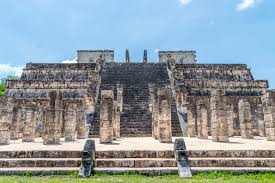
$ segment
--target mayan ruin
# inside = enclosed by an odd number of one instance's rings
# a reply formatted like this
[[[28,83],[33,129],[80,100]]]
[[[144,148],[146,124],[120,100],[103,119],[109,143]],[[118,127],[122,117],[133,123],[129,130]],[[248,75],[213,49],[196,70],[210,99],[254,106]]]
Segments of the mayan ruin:
[[[77,63],[64,64],[52,63],[27,63],[19,80],[6,80],[7,91],[1,98],[0,144],[8,148],[15,145],[11,142],[22,143],[34,143],[40,147],[46,148],[55,145],[70,144],[82,139],[83,151],[48,151],[47,158],[68,158],[63,166],[54,160],[49,160],[43,163],[30,161],[25,167],[31,166],[39,167],[56,166],[81,168],[80,174],[85,177],[90,175],[94,167],[103,167],[102,172],[107,172],[103,168],[113,167],[143,168],[154,167],[166,167],[163,172],[179,171],[179,175],[183,177],[190,177],[192,167],[250,167],[259,162],[246,159],[216,163],[205,160],[195,161],[192,157],[223,157],[223,149],[213,152],[205,147],[205,153],[189,151],[184,138],[193,139],[193,145],[204,141],[231,146],[232,139],[238,138],[254,143],[254,138],[260,138],[265,142],[275,143],[275,91],[269,89],[268,80],[255,80],[246,64],[200,64],[196,59],[196,51],[158,51],[159,60],[153,62],[148,60],[148,51],[144,51],[143,62],[131,62],[129,49],[125,55],[125,61],[119,62],[114,60],[114,50],[78,50]],[[95,151],[99,148],[117,149],[107,144],[119,144],[125,139],[141,139],[126,146],[135,145],[150,137],[150,143],[157,144],[162,149],[169,146],[171,150],[159,151],[136,149],[132,151]],[[245,158],[262,156],[271,157],[272,150],[251,151],[241,149],[227,152],[227,157],[241,157]],[[168,158],[168,161],[153,160],[127,161],[120,160],[116,161],[108,158],[121,158],[121,156],[127,158]],[[36,158],[43,157],[43,151],[19,152],[21,157]],[[275,167],[274,161],[260,160],[262,167]],[[8,152],[0,156],[8,158],[18,158],[19,154]],[[21,167],[16,162],[9,162],[9,167]],[[120,170],[122,172],[131,170]],[[69,159],[82,158],[77,160]]]

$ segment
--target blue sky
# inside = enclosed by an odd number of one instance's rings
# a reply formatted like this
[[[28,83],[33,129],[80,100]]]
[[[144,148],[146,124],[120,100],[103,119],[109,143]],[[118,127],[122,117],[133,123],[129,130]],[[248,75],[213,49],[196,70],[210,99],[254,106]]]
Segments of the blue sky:
[[[124,60],[125,49],[129,48],[132,60],[137,61],[142,60],[143,49],[148,49],[150,60],[157,60],[156,50],[196,50],[198,63],[245,63],[252,69],[255,79],[269,79],[271,87],[275,87],[275,78],[273,74],[275,70],[275,0],[270,0],[1,0],[0,5],[0,71],[2,75],[8,72],[19,72],[20,68],[28,62],[60,62],[64,60],[73,60],[76,56],[76,49],[115,49],[116,60]]]

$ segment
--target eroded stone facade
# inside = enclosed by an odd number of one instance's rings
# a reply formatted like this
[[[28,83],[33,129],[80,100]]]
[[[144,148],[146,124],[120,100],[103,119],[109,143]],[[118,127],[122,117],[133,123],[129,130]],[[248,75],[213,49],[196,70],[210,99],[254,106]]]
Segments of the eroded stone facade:
[[[78,54],[77,64],[42,64],[28,63],[21,76],[20,80],[8,80],[6,84],[7,88],[6,96],[1,99],[0,144],[9,144],[10,139],[14,140],[22,138],[23,141],[33,141],[37,137],[42,137],[45,144],[59,144],[62,138],[68,141],[90,137],[99,137],[103,135],[101,121],[107,121],[110,128],[106,134],[106,142],[121,137],[152,136],[156,139],[161,140],[163,134],[170,134],[166,137],[171,140],[171,136],[187,136],[207,139],[210,135],[214,141],[228,142],[229,137],[244,134],[241,129],[243,118],[242,108],[238,105],[240,101],[245,100],[250,104],[250,109],[244,109],[251,114],[249,136],[266,136],[268,140],[275,140],[275,132],[273,116],[275,115],[274,91],[268,91],[268,82],[264,80],[254,80],[249,68],[243,64],[197,64],[195,51],[159,51],[159,63],[148,62],[147,50],[144,54],[144,63],[136,63],[130,62],[130,53],[127,54],[127,63],[114,62],[114,52],[110,50],[80,50]],[[112,103],[107,108],[101,105],[106,99],[104,91],[112,92]],[[163,133],[161,121],[170,121],[169,133]],[[166,100],[161,99],[158,90],[164,90],[171,98]]]

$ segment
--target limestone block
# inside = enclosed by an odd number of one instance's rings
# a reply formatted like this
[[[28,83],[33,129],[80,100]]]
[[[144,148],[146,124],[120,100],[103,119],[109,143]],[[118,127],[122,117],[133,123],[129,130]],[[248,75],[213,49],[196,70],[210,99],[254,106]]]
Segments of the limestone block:
[[[224,94],[224,90],[214,90],[211,94],[210,105],[211,103],[211,126],[212,140],[216,142],[229,142],[228,131],[228,126],[226,118],[226,103]]]
[[[49,104],[47,108],[46,115],[46,120],[44,133],[43,144],[45,145],[56,144],[60,144],[61,133],[62,117],[62,112],[63,114],[62,107],[63,109],[62,93],[59,91],[54,90],[49,92]]]
[[[229,105],[228,107],[227,105],[227,117],[228,131],[228,135],[229,137],[233,137],[234,135],[234,124],[236,116],[236,115],[234,111],[233,105]]]
[[[75,141],[76,135],[76,123],[77,115],[76,111],[77,105],[72,101],[71,100],[69,104],[67,104],[65,112],[65,123],[64,127],[65,135],[65,141]]]
[[[201,139],[208,139],[208,112],[206,106],[204,104],[200,104],[202,105],[199,105],[197,109],[199,111],[197,112],[198,116],[197,120],[198,122],[198,138]]]
[[[85,113],[84,106],[82,101],[80,101],[77,106],[77,139],[84,139],[86,138],[86,134],[85,119]]]
[[[113,91],[111,90],[102,90],[101,93],[100,113],[100,143],[112,143],[113,137],[113,128],[112,119],[113,113]]]
[[[188,128],[188,136],[191,137],[196,137],[196,120],[194,115],[192,111],[190,110],[187,111]]]
[[[159,89],[158,94],[158,98],[159,110],[158,119],[159,141],[162,143],[168,143],[172,142],[172,138],[171,121],[171,102],[169,90],[163,89]]]
[[[37,104],[35,102],[27,101],[25,105],[25,125],[23,130],[23,134],[22,141],[25,142],[34,142],[35,138],[35,132],[36,122]]]
[[[120,107],[118,106],[118,102],[116,101],[114,101],[113,106],[113,121],[112,119],[113,127],[113,138],[116,139],[120,138]]]
[[[152,93],[152,137],[156,139],[157,140],[159,139],[159,135],[158,118],[159,109],[158,100],[157,90],[155,87],[151,89],[153,90]]]
[[[88,177],[92,175],[94,170],[95,164],[94,165],[95,157],[95,141],[90,139],[87,139],[85,143],[83,153],[82,151],[82,156],[81,167],[79,172],[79,176],[82,177]]]

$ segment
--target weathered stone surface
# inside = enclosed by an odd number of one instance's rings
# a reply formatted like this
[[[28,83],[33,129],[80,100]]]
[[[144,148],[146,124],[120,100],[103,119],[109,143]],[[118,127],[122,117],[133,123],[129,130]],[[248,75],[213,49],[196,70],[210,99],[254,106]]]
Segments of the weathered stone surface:
[[[0,145],[8,145],[10,142],[11,131],[10,130],[12,122],[12,115],[14,104],[14,99],[13,97],[1,96],[0,99]]]
[[[77,117],[77,106],[74,102],[73,100],[69,101],[64,101],[65,104],[66,102],[65,117],[64,131],[65,135],[65,141],[75,141],[76,137],[76,133]]]
[[[112,143],[113,137],[113,125],[112,121],[113,113],[113,91],[111,90],[102,90],[101,93],[100,115],[100,143]]]
[[[211,101],[210,99],[211,107],[211,124],[212,136],[212,140],[216,142],[229,142],[228,131],[228,127],[226,117],[226,103],[224,93],[225,95],[224,90],[216,90],[211,93]]]
[[[159,89],[158,92],[158,103],[159,107],[158,120],[158,125],[159,141],[162,143],[168,143],[172,142],[172,138],[171,119],[171,101],[170,103],[171,98],[169,90],[165,89]]]
[[[43,142],[45,145],[56,144],[60,144],[61,133],[62,117],[62,109],[63,105],[62,98],[62,93],[59,91],[50,91],[49,94],[49,105],[47,109],[46,117],[46,121]]]
[[[263,95],[262,99],[263,103],[264,119],[265,127],[266,136],[267,140],[271,141],[275,141],[275,114],[274,116],[275,108],[275,91],[273,90],[269,91],[268,91]]]
[[[207,105],[201,104],[197,106],[197,112],[198,116],[197,120],[198,124],[198,138],[201,139],[208,139],[208,112],[206,106]]]
[[[191,171],[187,154],[185,143],[183,138],[180,139],[176,139],[175,142],[174,146],[175,154],[176,159],[178,167],[178,173],[181,178],[193,177]]]
[[[35,136],[36,118],[37,108],[37,104],[34,102],[27,102],[25,108],[25,125],[23,130],[23,134],[22,141],[25,142],[34,142]]]
[[[239,118],[240,122],[241,134],[242,138],[249,139],[253,139],[252,130],[251,112],[250,103],[246,100],[243,99],[239,101]]]
[[[236,116],[235,112],[234,111],[234,107],[233,105],[229,105],[228,107],[227,105],[227,119],[228,131],[228,135],[229,137],[233,137],[234,135],[234,124]]]
[[[82,99],[77,105],[77,139],[84,139],[86,138],[86,134],[85,119],[85,113],[83,101]]]
[[[79,176],[84,177],[88,177],[92,175],[94,170],[95,152],[95,141],[90,139],[87,139],[85,144],[84,149],[82,153],[82,158],[81,167],[79,172]]]

